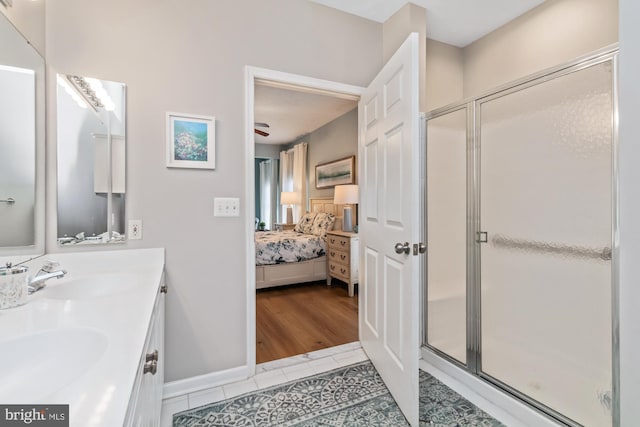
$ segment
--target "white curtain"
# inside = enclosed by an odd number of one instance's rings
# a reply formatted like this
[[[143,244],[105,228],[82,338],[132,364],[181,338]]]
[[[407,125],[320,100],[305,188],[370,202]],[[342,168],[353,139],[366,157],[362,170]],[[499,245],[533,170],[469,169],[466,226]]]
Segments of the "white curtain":
[[[280,152],[281,184],[281,191],[294,191],[299,193],[302,204],[293,206],[293,221],[297,223],[306,210],[307,200],[307,143],[301,143],[288,150]],[[281,206],[281,212],[282,218],[286,218],[286,210],[287,206]]]
[[[274,230],[274,225],[277,220],[279,193],[278,191],[277,160],[266,160],[259,163],[260,197],[260,221],[264,221],[268,229]]]

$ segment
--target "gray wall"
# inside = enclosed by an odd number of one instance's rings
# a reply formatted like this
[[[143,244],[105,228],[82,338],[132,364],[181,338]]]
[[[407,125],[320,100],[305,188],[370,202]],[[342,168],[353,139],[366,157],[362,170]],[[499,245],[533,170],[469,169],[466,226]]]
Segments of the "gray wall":
[[[427,38],[426,45],[426,112],[463,99],[464,67],[464,58],[462,49],[454,46],[433,40]]]
[[[464,48],[460,48],[433,40],[427,39],[426,50],[426,112],[463,99],[476,96],[486,91],[522,77],[571,60],[618,41],[618,0],[549,0],[543,4]]]
[[[358,111],[357,107],[337,118],[307,135],[302,137],[291,143],[286,145],[287,149],[300,142],[308,142],[308,198],[333,197],[333,188],[329,189],[316,189],[315,184],[315,166],[319,164],[347,157],[352,155],[356,155],[356,171],[357,169],[357,156],[358,146],[357,142],[358,134]]]
[[[571,60],[618,41],[618,0],[550,0],[464,48],[464,96],[469,97],[477,95],[487,90],[527,75]]]
[[[0,4],[0,12],[6,16],[38,52],[44,56],[46,50],[45,33],[45,0],[40,0],[36,1],[30,0],[13,0],[13,6],[8,8]]]
[[[117,248],[165,247],[168,288],[166,329],[167,382],[245,365],[247,336],[245,238],[253,224],[246,224],[244,191],[249,173],[246,169],[244,138],[244,66],[251,65],[362,86],[368,85],[382,65],[382,30],[379,24],[306,1],[292,0],[191,0],[137,1],[57,0],[46,8],[47,59],[49,68],[47,180],[47,251],[64,251],[55,244],[55,157],[56,147],[55,72],[72,73],[127,83],[127,186],[127,218],[143,220],[143,240],[129,242]],[[169,169],[165,167],[165,115],[169,111],[216,116],[216,170]],[[213,197],[239,197],[241,202],[240,218],[213,217]]]
[[[259,144],[255,143],[255,158],[262,158],[279,159],[280,155],[280,151],[282,150],[282,146],[273,144]]]

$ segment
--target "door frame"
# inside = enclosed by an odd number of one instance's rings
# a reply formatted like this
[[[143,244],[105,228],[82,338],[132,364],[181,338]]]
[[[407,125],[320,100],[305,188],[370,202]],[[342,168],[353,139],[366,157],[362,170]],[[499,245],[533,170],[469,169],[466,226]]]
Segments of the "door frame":
[[[255,276],[255,249],[254,232],[255,210],[255,172],[254,168],[255,148],[254,125],[255,85],[259,84],[272,87],[325,95],[358,101],[365,88],[357,86],[295,74],[251,66],[245,66],[245,174],[246,178],[244,196],[246,207],[244,211],[246,232],[245,239],[246,308],[247,312],[246,343],[246,360],[249,377],[255,376],[256,366],[256,299]]]

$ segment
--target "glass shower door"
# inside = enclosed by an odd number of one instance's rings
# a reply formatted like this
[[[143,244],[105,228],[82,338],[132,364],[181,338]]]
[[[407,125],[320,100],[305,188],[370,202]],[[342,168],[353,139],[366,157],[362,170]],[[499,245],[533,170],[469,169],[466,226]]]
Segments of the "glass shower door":
[[[612,424],[610,408],[612,383],[611,290],[613,104],[612,62],[606,61],[505,93],[500,93],[478,101],[480,141],[480,230],[478,237],[480,256],[480,375],[523,397],[540,403],[568,421],[588,426],[608,426]]]
[[[427,124],[427,242],[427,327],[426,344],[461,363],[466,364],[467,337],[466,328],[467,319],[466,315],[467,238],[467,108],[465,107],[428,119]]]

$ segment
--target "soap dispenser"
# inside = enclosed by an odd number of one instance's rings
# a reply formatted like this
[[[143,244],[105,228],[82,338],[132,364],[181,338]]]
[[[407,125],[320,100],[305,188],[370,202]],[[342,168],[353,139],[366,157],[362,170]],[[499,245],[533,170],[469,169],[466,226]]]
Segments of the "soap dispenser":
[[[5,309],[25,304],[27,300],[28,290],[28,267],[24,266],[14,266],[10,263],[7,263],[5,267],[0,267],[0,309]]]

